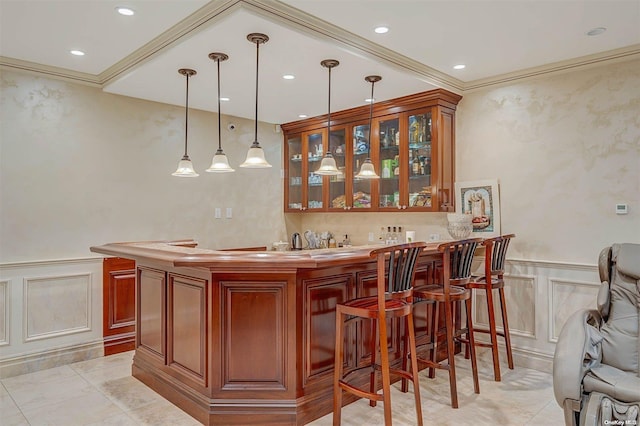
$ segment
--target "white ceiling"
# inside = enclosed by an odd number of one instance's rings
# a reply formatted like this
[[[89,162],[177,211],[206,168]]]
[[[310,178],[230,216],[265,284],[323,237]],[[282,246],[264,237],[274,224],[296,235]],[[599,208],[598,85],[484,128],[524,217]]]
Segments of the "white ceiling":
[[[255,46],[246,39],[247,33],[260,32],[269,35],[270,41],[260,47],[260,75],[259,120],[280,123],[298,120],[298,114],[319,115],[327,113],[327,70],[319,65],[323,59],[339,59],[340,65],[332,71],[332,111],[363,105],[371,86],[363,80],[366,75],[379,74],[384,78],[376,86],[376,102],[442,86],[459,94],[470,89],[548,71],[605,60],[640,56],[640,0],[440,0],[288,0],[282,1],[260,0],[82,0],[0,0],[0,66],[40,72],[104,88],[106,92],[184,106],[184,78],[176,72],[180,68],[195,68],[199,73],[190,80],[190,107],[216,112],[216,66],[208,57],[209,52],[227,53],[230,60],[221,63],[222,95],[232,99],[222,104],[222,113],[253,119],[255,111]],[[129,6],[137,12],[132,18],[116,14],[115,6]],[[586,36],[586,32],[596,27],[608,28],[601,36]],[[375,26],[387,25],[391,31],[383,35],[372,32]],[[78,58],[67,53],[72,49],[85,50],[87,55]],[[463,71],[451,68],[458,62],[468,65]],[[285,73],[295,74],[296,80],[282,80]]]

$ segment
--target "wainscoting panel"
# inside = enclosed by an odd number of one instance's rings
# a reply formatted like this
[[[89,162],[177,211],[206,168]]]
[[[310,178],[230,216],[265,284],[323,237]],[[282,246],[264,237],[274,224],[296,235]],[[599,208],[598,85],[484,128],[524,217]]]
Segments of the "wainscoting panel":
[[[562,326],[571,315],[577,310],[585,308],[590,309],[595,309],[597,295],[600,285],[589,282],[571,280],[549,277],[549,306],[550,306],[548,323],[549,325],[549,341],[555,344],[560,333]],[[571,307],[571,309],[566,308]]]
[[[10,298],[9,294],[10,288],[10,281],[4,280],[0,282],[0,346],[4,346],[9,344],[10,338]]]
[[[91,274],[89,274],[28,278],[24,278],[24,338],[25,342],[87,331],[91,329]]]
[[[0,378],[5,378],[88,359],[103,356],[102,337],[102,257],[53,260],[41,260],[0,264],[0,374]]]
[[[507,317],[511,334],[536,339],[536,300],[537,286],[536,277],[532,275],[505,275],[505,294],[507,309]],[[488,316],[485,291],[476,291],[474,294],[474,309],[475,313],[474,324],[484,328],[488,328]],[[494,310],[499,331],[503,329],[502,318],[500,311],[500,302],[498,290],[494,290],[493,294]]]

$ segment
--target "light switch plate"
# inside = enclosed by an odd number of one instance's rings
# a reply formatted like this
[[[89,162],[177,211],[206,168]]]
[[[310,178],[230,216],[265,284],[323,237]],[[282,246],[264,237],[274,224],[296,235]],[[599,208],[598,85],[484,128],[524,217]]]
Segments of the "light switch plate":
[[[232,209],[231,207],[227,207],[226,210],[226,218],[228,219],[232,218]]]
[[[214,213],[216,219],[220,219],[221,217],[221,208],[215,208]]]

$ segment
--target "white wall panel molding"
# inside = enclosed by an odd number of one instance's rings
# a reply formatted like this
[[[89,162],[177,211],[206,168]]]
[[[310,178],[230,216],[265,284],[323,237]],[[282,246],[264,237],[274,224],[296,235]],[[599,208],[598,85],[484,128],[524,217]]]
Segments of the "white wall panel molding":
[[[11,320],[10,322],[11,307],[10,288],[11,284],[9,280],[1,280],[0,283],[0,346],[10,345],[10,330]]]
[[[597,264],[576,263],[556,261],[543,260],[529,259],[506,259],[507,266],[517,267],[518,266],[524,266],[540,268],[551,269],[571,270],[588,271],[597,271]]]
[[[77,265],[82,264],[102,264],[103,257],[85,257],[81,258],[54,259],[48,260],[39,260],[15,262],[0,263],[0,271],[28,268],[41,268],[47,266]]]
[[[571,314],[580,309],[586,308],[591,309],[595,309],[597,295],[600,285],[598,282],[592,282],[552,277],[548,277],[548,295],[549,299],[548,322],[549,329],[548,334],[549,338],[549,342],[556,343],[562,327]]]
[[[531,339],[536,339],[536,311],[537,277],[534,275],[517,275],[505,274],[505,296],[507,308],[507,318],[509,322],[511,335],[515,335]],[[474,294],[474,324],[483,328],[488,328],[488,315],[486,301],[486,292],[477,290]],[[493,295],[494,303],[494,311],[498,330],[503,330],[502,321],[500,310],[500,304],[498,292],[494,291]]]
[[[24,318],[23,323],[23,334],[25,342],[56,337],[83,332],[91,331],[91,296],[92,272],[79,274],[55,275],[24,278],[23,293]]]

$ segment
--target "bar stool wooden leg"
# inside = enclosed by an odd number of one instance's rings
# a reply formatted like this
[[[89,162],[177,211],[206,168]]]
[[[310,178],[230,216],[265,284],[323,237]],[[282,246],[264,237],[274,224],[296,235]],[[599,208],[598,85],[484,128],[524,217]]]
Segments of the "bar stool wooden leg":
[[[431,343],[432,348],[431,351],[431,360],[433,364],[437,363],[438,341],[439,319],[439,302],[433,303],[432,312],[430,333]],[[430,367],[428,373],[428,377],[432,379],[436,377],[435,376],[436,368]]]
[[[374,393],[376,391],[377,381],[377,377],[375,367],[376,363],[377,341],[378,335],[376,326],[377,322],[376,320],[371,320],[371,330],[370,339],[371,347],[370,345],[371,361],[370,386],[370,392]],[[372,407],[375,407],[377,405],[377,401],[370,399],[368,404]]]
[[[458,408],[457,388],[456,382],[455,363],[455,348],[453,324],[453,312],[451,303],[444,303],[445,315],[445,320],[447,352],[449,366],[448,364],[451,397],[452,407],[454,408]]]
[[[339,306],[336,308],[336,343],[335,341],[336,353],[340,355],[335,357],[334,366],[334,381],[333,404],[333,426],[339,426],[341,422],[342,390],[339,385],[339,381],[342,377],[343,373],[343,361],[344,355],[343,340],[343,330],[344,326],[342,313]]]
[[[480,393],[478,374],[477,361],[475,347],[475,341],[473,327],[473,323],[471,315],[472,314],[471,299],[468,299],[465,303],[466,308],[467,322],[470,356],[471,356],[472,372],[474,384],[474,391],[476,394]]]
[[[390,391],[391,387],[389,357],[387,347],[387,325],[385,320],[381,319],[379,321],[379,337],[380,345],[384,345],[384,351],[381,346],[380,354],[382,375],[382,385],[384,390],[383,395],[384,413],[385,425],[389,426],[392,424],[391,417],[391,398]]]
[[[501,309],[502,315],[504,334],[506,348],[507,352],[508,364],[509,369],[514,369],[514,365],[511,344],[507,314],[506,304],[506,300],[504,292],[504,288],[500,288],[499,291]]]
[[[499,360],[498,347],[498,342],[496,328],[496,322],[493,298],[493,291],[489,285],[485,292],[488,312],[489,326],[490,341],[493,361],[494,377],[494,381],[501,381],[501,377]]]
[[[414,394],[417,417],[417,422],[418,426],[423,426],[421,405],[420,388],[418,377],[418,365],[417,358],[416,343],[413,314],[409,314],[407,318],[408,331],[409,337],[409,343],[410,347],[406,349],[411,355],[411,369],[413,381]],[[406,361],[406,356],[404,358]]]

